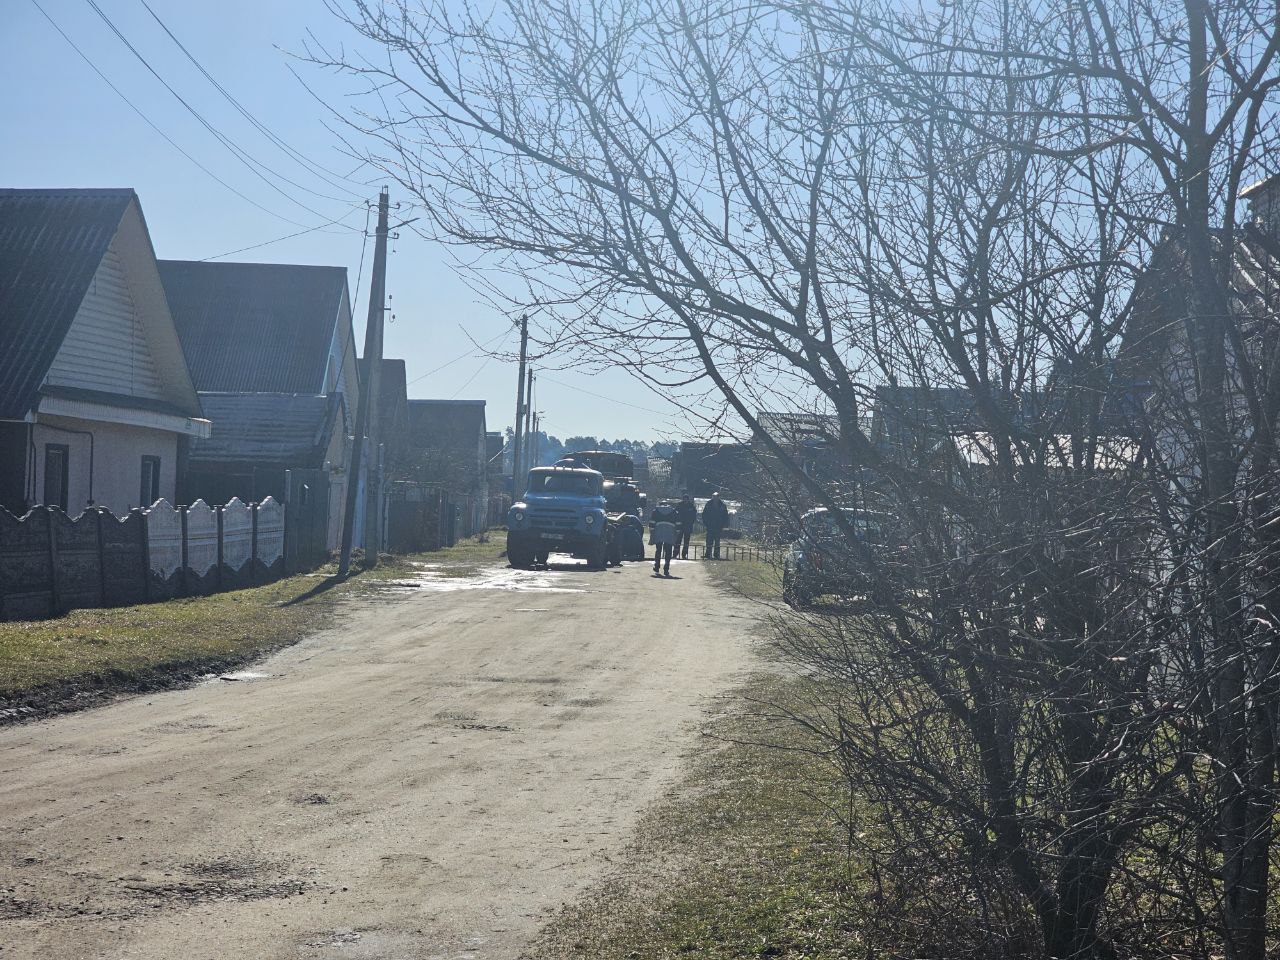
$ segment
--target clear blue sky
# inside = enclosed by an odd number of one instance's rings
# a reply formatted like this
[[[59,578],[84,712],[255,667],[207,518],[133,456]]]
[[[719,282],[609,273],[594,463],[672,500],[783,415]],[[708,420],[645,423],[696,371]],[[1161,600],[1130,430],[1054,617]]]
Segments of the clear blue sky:
[[[155,131],[106,84],[42,15],[32,0],[0,0],[5,28],[0,34],[0,132],[0,185],[15,187],[132,187],[137,189],[159,258],[200,259],[255,245],[337,219],[339,224],[231,256],[230,260],[345,265],[354,291],[361,258],[366,198],[375,198],[380,183],[342,152],[340,142],[325,125],[326,111],[289,72],[290,63],[325,100],[340,106],[348,84],[291,60],[282,50],[299,51],[309,30],[328,43],[346,36],[317,0],[220,0],[216,3],[148,0],[155,12],[209,73],[265,127],[315,165],[340,175],[329,178],[297,161],[246,120],[191,63],[138,0],[96,0],[101,9],[160,76],[218,131],[274,172],[257,176],[196,119],[128,49],[86,0],[39,0],[41,6],[120,91],[172,140],[211,172],[205,173]],[[502,336],[510,321],[478,298],[451,264],[444,247],[403,230],[389,261],[388,286],[396,319],[387,329],[385,355],[407,360],[411,397],[478,398],[489,400],[489,429],[500,429],[513,421],[514,367],[476,354],[436,369],[473,349],[463,329],[480,345]],[[652,440],[672,438],[673,425],[662,401],[621,373],[587,377],[568,371],[551,375],[570,387],[542,380],[538,400],[549,433]],[[358,299],[352,304],[361,345],[373,243],[369,239]]]

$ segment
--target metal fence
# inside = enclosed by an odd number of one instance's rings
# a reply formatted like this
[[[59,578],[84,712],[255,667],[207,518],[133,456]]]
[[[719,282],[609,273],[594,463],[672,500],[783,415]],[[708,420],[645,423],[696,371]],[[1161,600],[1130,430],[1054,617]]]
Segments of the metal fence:
[[[776,548],[763,547],[754,543],[722,540],[720,546],[720,554],[719,559],[724,560],[742,561],[755,560],[769,562],[777,562],[781,560],[782,552]],[[706,542],[691,541],[690,546],[690,559],[703,559],[706,553]]]
[[[282,504],[270,497],[251,505],[235,499],[223,506],[210,506],[200,499],[188,506],[173,506],[163,499],[119,518],[105,508],[90,508],[73,519],[57,508],[36,506],[20,519],[0,508],[0,620],[38,619],[58,615],[75,608],[119,606],[209,593],[276,580],[285,573],[285,512]]]

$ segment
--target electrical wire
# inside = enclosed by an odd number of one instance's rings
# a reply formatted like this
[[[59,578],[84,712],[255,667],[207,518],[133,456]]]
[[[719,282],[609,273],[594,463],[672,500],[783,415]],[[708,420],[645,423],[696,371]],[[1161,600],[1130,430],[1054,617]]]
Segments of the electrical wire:
[[[248,121],[274,144],[318,177],[340,190],[348,189],[333,178],[337,177],[349,184],[357,183],[311,160],[280,137],[264,124],[227,90],[191,52],[160,17],[146,0],[138,0],[155,21],[187,58],[226,100]]]
[[[563,387],[612,403],[618,404],[660,416],[668,416],[669,414],[626,401],[600,394],[548,376],[542,372],[537,373],[538,379],[544,379]]]
[[[316,193],[275,171],[255,158],[229,137],[222,133],[170,85],[110,19],[95,0],[85,0],[88,4],[133,55],[179,102],[185,109],[256,176],[281,196],[320,219],[326,216],[293,196],[267,177],[260,171],[265,170],[278,179],[307,192]]]
[[[364,227],[362,231],[362,246],[360,259],[354,293],[351,302],[354,309],[358,303],[358,298],[363,272],[369,236],[368,228],[371,210],[371,205],[366,202],[366,219]]]
[[[51,16],[37,0],[30,0],[55,30],[113,92],[124,102],[156,133],[193,164],[218,184],[259,210],[292,225],[301,227],[305,225],[276,212],[257,202],[221,178],[193,156],[169,136],[118,88],[95,63],[71,38]]]
[[[467,379],[449,399],[456,399],[479,375],[488,365],[493,358],[488,356],[477,370],[473,373],[471,377]]]
[[[349,216],[360,205],[353,206],[339,217],[326,223],[292,233],[287,235],[220,254],[202,258],[199,262],[205,262],[215,260],[267,246],[300,236],[305,235],[335,224]]]
[[[456,363],[473,356],[478,352],[487,348],[509,333],[507,331],[502,331],[494,337],[482,344],[473,348],[469,351],[446,362],[409,381],[406,386],[412,385]]]

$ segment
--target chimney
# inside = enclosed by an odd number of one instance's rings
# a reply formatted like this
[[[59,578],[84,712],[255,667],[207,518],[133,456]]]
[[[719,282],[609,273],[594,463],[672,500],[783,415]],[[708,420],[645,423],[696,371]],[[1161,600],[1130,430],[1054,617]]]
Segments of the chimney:
[[[1276,174],[1248,186],[1240,191],[1239,198],[1248,200],[1250,220],[1262,230],[1272,237],[1280,238],[1280,174]]]

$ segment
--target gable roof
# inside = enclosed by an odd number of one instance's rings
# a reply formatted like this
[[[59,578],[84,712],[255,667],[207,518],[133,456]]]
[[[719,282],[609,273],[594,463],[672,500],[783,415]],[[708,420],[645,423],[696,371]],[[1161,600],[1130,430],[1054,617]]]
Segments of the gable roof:
[[[378,382],[379,394],[376,404],[378,419],[378,434],[385,436],[389,426],[403,428],[407,410],[406,364],[403,359],[384,358],[381,362]],[[362,382],[369,376],[369,358],[359,358],[358,365]]]
[[[319,395],[325,392],[325,378],[331,344],[340,315],[349,318],[345,267],[272,264],[178,261],[160,260],[160,273],[196,388],[202,392],[252,392]]]
[[[37,406],[40,388],[129,205],[137,201],[133,189],[36,190],[0,189],[0,418],[21,418]]]
[[[267,393],[211,393],[200,393],[201,404],[214,425],[208,439],[191,441],[190,462],[252,463],[302,467],[320,467],[343,404],[343,396],[336,392],[328,396]]]

